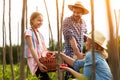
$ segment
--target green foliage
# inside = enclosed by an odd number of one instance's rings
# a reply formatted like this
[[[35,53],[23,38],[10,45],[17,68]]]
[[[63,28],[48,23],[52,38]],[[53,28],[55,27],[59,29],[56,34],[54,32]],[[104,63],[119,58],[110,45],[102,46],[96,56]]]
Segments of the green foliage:
[[[2,80],[2,75],[3,77],[2,71],[3,69],[1,64],[0,66],[0,80]]]
[[[5,69],[5,73],[4,76],[5,74],[5,79],[4,80],[11,80],[12,79],[12,75],[10,65],[6,65]],[[15,64],[17,65],[14,65],[14,70],[15,80],[19,80],[20,74],[20,69],[19,64]],[[36,76],[31,74],[31,73],[28,68],[28,73],[28,77],[25,76],[25,80],[38,80]],[[52,80],[56,80],[56,73],[55,72],[52,72],[48,73],[48,74]],[[0,80],[3,80],[3,73],[2,74],[3,68],[2,67],[4,66],[0,65]],[[27,73],[27,66],[25,66],[25,74],[27,74],[26,71]]]
[[[76,78],[73,79],[71,78],[67,80],[89,80],[87,78],[83,77],[81,78]]]
[[[18,59],[19,59],[18,55],[20,52],[20,46],[16,45],[14,45],[13,47],[12,45],[12,50],[13,54],[12,52],[13,56],[13,63],[16,64],[18,63]],[[10,47],[9,46],[5,46],[6,50],[6,63],[9,64],[10,62],[10,57],[9,59],[10,50],[9,52]],[[2,55],[3,51],[2,47],[0,47],[0,48],[0,57],[1,61],[0,59],[0,65],[2,62],[3,53]]]
[[[5,77],[4,75],[5,79],[3,80],[11,80],[12,76],[11,78],[12,75],[10,65],[6,65],[5,70],[5,75],[4,73]],[[14,67],[15,79],[15,80],[19,80],[19,68],[16,64]],[[0,65],[0,80],[4,79],[3,78],[3,74],[2,72],[3,70],[2,65]]]
[[[29,74],[29,77],[24,80],[38,80],[36,76],[34,75]]]
[[[58,46],[59,48],[58,43],[58,42],[53,41],[55,40],[50,40],[49,42],[49,46],[48,50],[53,51],[58,51]],[[64,43],[62,43],[62,50],[64,47]]]
[[[12,79],[12,75],[10,65],[6,65],[5,70],[5,79],[4,80],[10,80]],[[15,80],[19,80],[20,74],[20,69],[19,64],[15,64],[17,65],[14,65],[14,70]],[[25,78],[25,80],[38,80],[36,76],[31,74],[31,73],[28,68],[28,73],[28,77],[25,76]],[[56,80],[56,72],[49,72],[48,74],[51,79],[52,80]],[[2,65],[0,65],[0,80],[3,80],[3,76],[2,69]],[[70,78],[69,80],[87,80],[82,78],[80,79],[74,79]],[[27,72],[26,74],[27,70],[27,66],[25,66],[25,74],[26,76]],[[82,70],[81,71],[82,73]]]
[[[56,72],[49,72],[48,74],[49,76],[52,80],[56,80]]]
[[[83,53],[86,53],[87,52],[85,44],[83,44]]]

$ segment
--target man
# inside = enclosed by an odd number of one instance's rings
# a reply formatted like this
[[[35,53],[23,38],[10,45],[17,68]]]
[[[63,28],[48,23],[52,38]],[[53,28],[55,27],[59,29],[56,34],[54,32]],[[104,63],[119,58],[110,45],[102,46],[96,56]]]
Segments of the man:
[[[63,34],[65,43],[64,52],[65,54],[69,56],[74,58],[75,55],[76,57],[76,59],[82,59],[84,58],[84,54],[82,54],[83,46],[84,40],[85,42],[84,38],[83,33],[87,33],[86,24],[84,20],[82,19],[82,15],[88,14],[90,12],[80,3],[82,2],[77,2],[73,5],[68,5],[68,8],[74,13],[69,17],[65,18],[65,20],[64,20],[62,25],[63,27]],[[65,80],[69,80],[66,78],[65,76]],[[68,75],[67,77],[69,77]]]

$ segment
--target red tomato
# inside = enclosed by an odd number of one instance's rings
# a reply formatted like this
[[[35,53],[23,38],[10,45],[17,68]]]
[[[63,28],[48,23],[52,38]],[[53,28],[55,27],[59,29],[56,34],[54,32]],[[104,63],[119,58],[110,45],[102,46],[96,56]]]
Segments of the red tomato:
[[[61,67],[67,67],[69,65],[62,63],[64,64],[60,64]]]
[[[46,54],[46,58],[47,56],[48,58],[52,56],[53,54],[50,52],[49,52]]]

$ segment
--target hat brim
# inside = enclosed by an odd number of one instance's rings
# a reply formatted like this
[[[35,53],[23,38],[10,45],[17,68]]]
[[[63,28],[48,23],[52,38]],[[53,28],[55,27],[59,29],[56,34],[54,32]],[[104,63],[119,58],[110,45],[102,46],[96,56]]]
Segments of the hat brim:
[[[68,7],[72,12],[73,10],[73,8],[78,8],[83,9],[83,15],[88,14],[90,12],[85,8],[80,6],[72,5],[68,5]]]
[[[101,45],[98,41],[94,40],[94,42],[101,46],[102,48],[107,49],[106,45],[105,44]],[[91,36],[87,34],[83,34],[84,36],[90,39],[92,39],[92,37]]]

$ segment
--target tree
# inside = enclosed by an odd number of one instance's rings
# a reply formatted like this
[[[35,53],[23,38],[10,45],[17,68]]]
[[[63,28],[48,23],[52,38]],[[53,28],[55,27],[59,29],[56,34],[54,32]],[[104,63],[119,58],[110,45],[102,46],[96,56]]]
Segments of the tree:
[[[106,0],[107,14],[108,18],[109,30],[110,34],[110,38],[109,47],[108,46],[109,50],[109,56],[108,60],[113,76],[113,80],[119,80],[119,71],[120,67],[119,62],[119,54],[116,49],[117,49],[116,43],[115,40],[116,42],[114,35],[114,27],[113,29],[114,26],[113,25],[111,13],[110,4],[110,0]]]
[[[25,21],[25,17],[26,19],[25,15],[25,11],[27,3],[27,0],[23,0],[23,4],[22,13],[21,26],[21,42],[20,55],[20,80],[24,80],[24,66],[25,62],[23,54],[24,52],[24,35]]]
[[[10,59],[10,63],[12,74],[12,80],[14,80],[14,76],[13,63],[13,58],[12,51],[12,47],[11,34],[11,0],[9,0],[9,36],[10,48],[9,53],[10,51],[10,57],[9,55]]]
[[[5,0],[3,2],[3,28],[2,26],[3,32],[3,80],[5,79],[5,74],[4,76],[5,71],[6,61],[5,57],[6,57],[5,44],[5,14],[4,16],[5,12]]]

